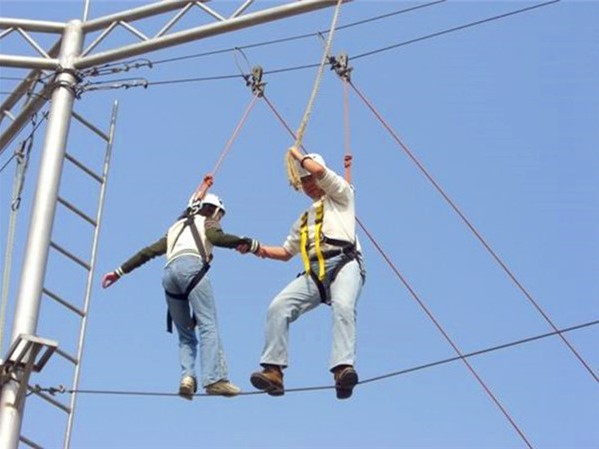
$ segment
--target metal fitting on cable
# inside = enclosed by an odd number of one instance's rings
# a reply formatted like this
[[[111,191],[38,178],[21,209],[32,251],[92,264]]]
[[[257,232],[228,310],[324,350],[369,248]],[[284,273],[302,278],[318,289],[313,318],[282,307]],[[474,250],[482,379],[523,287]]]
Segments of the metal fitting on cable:
[[[331,66],[331,70],[335,71],[337,75],[345,81],[349,82],[351,81],[350,76],[353,68],[349,66],[349,56],[345,53],[341,53],[336,59],[333,55],[328,57],[329,63]]]
[[[245,81],[247,86],[251,88],[253,94],[259,97],[263,97],[266,83],[262,81],[263,73],[263,68],[260,66],[254,66],[250,75],[242,75]]]
[[[57,69],[56,74],[52,83],[53,88],[59,87],[63,87],[69,89],[73,94],[76,98],[80,98],[81,94],[81,89],[80,91],[79,86],[83,79],[79,72],[72,68],[67,68],[60,66]],[[64,80],[60,80],[56,79],[62,74],[69,74],[75,79],[74,83]]]

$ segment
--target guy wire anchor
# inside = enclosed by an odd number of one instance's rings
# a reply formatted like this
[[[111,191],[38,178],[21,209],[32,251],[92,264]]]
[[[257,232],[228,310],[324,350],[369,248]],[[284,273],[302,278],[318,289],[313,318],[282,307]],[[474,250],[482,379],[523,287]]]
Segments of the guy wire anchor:
[[[339,77],[348,82],[350,82],[350,75],[353,68],[349,66],[349,58],[346,53],[342,53],[336,58],[333,56],[329,56],[329,62],[331,65],[331,70],[334,70]]]
[[[251,87],[252,93],[261,98],[264,94],[264,90],[266,83],[262,81],[263,72],[263,68],[260,66],[256,66],[252,69],[252,73],[248,75],[243,75],[246,82],[246,86]]]

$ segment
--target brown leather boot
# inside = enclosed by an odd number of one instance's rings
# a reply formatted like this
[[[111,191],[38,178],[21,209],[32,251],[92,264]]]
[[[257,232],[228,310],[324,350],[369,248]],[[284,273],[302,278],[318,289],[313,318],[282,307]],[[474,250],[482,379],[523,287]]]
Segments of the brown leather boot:
[[[335,381],[336,395],[338,399],[346,399],[352,396],[354,386],[358,383],[358,375],[353,366],[349,365],[339,365],[333,369],[334,377]]]
[[[264,369],[258,372],[254,372],[251,376],[250,380],[253,386],[258,389],[263,391],[272,396],[280,396],[284,395],[283,374],[280,366],[276,365],[263,365]]]

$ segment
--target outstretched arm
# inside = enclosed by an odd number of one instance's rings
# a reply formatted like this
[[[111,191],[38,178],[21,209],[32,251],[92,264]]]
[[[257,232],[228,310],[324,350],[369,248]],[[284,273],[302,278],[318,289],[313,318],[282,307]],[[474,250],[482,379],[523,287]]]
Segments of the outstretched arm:
[[[243,253],[251,252],[256,253],[260,246],[259,242],[255,239],[247,237],[240,237],[236,235],[225,233],[220,226],[218,220],[212,219],[206,219],[205,224],[205,234],[207,239],[215,246],[229,248],[234,248]]]
[[[288,261],[294,256],[289,252],[282,246],[269,246],[261,245],[256,253],[256,255],[260,257],[283,261]]]
[[[125,274],[130,272],[154,258],[166,253],[167,241],[166,237],[163,237],[150,245],[144,248],[137,253],[115,270],[104,275],[102,279],[102,287],[106,288],[110,286],[120,279]]]

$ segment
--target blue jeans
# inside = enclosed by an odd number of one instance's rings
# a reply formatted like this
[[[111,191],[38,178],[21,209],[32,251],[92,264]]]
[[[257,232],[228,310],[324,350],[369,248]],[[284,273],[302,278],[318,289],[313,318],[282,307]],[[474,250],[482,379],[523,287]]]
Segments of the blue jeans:
[[[198,339],[194,328],[190,328],[190,308],[196,319],[199,335],[201,375],[201,382],[204,387],[220,380],[228,379],[227,366],[218,329],[215,302],[212,288],[209,278],[205,275],[190,293],[187,301],[174,298],[167,293],[179,294],[184,293],[192,279],[202,266],[201,259],[191,256],[182,256],[169,263],[165,266],[162,283],[165,291],[167,305],[179,337],[179,355],[182,372],[181,377],[191,376],[197,378],[195,371],[195,362],[197,354]]]
[[[291,282],[274,298],[268,309],[266,327],[266,339],[260,363],[278,365],[285,368],[288,364],[288,345],[289,325],[303,314],[322,304],[318,289],[313,280],[308,276],[302,275]],[[339,365],[354,365],[356,354],[356,306],[363,284],[363,273],[357,260],[352,260],[343,267],[330,286],[330,293],[332,316],[332,345],[330,359],[330,370]],[[338,256],[327,260],[325,265],[328,275],[342,258]]]

